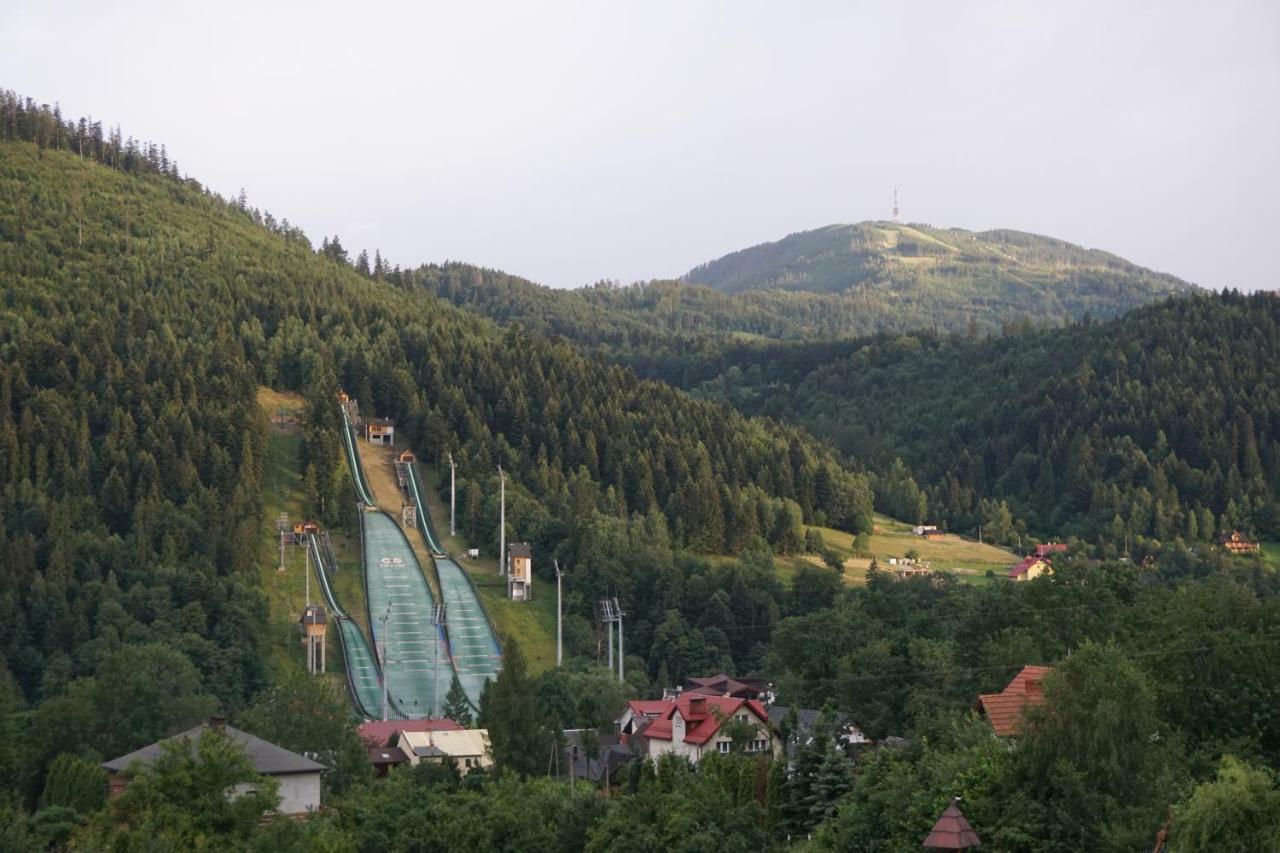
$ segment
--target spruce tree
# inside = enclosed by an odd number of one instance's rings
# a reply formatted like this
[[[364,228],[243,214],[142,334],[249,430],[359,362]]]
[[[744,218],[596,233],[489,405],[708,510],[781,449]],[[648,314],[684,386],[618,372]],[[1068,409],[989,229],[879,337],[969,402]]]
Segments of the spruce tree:
[[[494,759],[499,768],[509,770],[523,777],[545,772],[551,741],[538,708],[534,682],[528,673],[525,659],[517,641],[510,638],[504,648],[503,666],[496,680],[482,697],[481,721],[489,733]]]
[[[469,728],[473,720],[468,700],[456,672],[453,676],[450,688],[445,698],[441,711],[443,716],[454,721],[464,728]]]

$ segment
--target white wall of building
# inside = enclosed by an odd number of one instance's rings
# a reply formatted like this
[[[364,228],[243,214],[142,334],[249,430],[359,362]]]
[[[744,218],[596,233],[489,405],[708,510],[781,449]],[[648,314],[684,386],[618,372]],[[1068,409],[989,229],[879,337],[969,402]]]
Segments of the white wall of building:
[[[321,801],[321,776],[320,772],[279,775],[274,777],[280,784],[279,791],[280,799],[279,812],[285,814],[296,814],[319,810]]]

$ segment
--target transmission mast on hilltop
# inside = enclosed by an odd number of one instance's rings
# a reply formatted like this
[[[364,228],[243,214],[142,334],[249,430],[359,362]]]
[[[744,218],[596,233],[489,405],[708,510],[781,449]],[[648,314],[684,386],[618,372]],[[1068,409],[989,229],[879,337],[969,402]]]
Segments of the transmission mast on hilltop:
[[[900,223],[900,210],[898,200],[898,191],[895,186],[894,192],[894,196],[892,212],[892,222],[896,224]]]

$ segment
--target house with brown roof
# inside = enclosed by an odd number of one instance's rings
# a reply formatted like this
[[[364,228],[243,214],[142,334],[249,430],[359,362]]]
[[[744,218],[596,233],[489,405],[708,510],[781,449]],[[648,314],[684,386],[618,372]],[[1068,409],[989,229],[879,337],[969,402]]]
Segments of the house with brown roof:
[[[1031,555],[1011,567],[1006,576],[1016,582],[1030,581],[1043,575],[1052,574],[1052,564],[1048,558]]]
[[[758,700],[685,693],[673,700],[662,700],[661,709],[635,726],[627,741],[634,744],[640,756],[656,759],[665,754],[682,755],[697,764],[706,754],[731,752],[734,744],[728,728],[731,721],[752,727],[755,733],[746,748],[748,752],[770,754],[777,758],[781,757],[783,746],[780,735],[769,722],[768,712]]]
[[[979,695],[977,705],[979,712],[989,720],[996,735],[1003,737],[1015,736],[1020,733],[1026,707],[1041,705],[1044,700],[1042,685],[1043,678],[1052,671],[1052,667],[1027,665],[1020,671],[1000,693]]]
[[[769,684],[762,678],[743,677],[735,679],[723,673],[707,677],[687,677],[684,686],[684,693],[695,693],[711,696],[727,696],[746,699],[761,699],[768,690]]]

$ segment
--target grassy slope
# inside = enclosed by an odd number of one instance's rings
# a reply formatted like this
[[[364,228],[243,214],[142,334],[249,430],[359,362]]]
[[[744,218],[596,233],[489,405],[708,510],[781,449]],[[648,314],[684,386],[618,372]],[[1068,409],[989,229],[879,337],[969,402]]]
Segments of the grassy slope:
[[[268,603],[272,662],[302,666],[305,662],[298,620],[305,603],[306,589],[303,573],[306,561],[303,551],[295,546],[286,550],[286,572],[278,572],[278,549],[273,547],[266,552],[273,558],[263,562],[259,575],[261,588]],[[276,518],[286,511],[292,520],[302,519],[303,494],[299,455],[301,436],[296,428],[282,428],[272,425],[268,438],[263,535],[274,539]],[[336,594],[344,609],[355,618],[367,632],[363,587],[361,582],[358,550],[344,534],[331,530],[331,537],[338,555],[340,570],[334,581]],[[274,416],[280,409],[299,413],[305,405],[299,396],[260,388],[258,399],[261,406]],[[336,630],[330,630],[326,643],[327,670],[336,687],[342,689],[342,651]],[[316,578],[311,579],[313,601],[323,602]]]
[[[1090,313],[1096,317],[1110,317],[1192,287],[1184,281],[1136,265],[1105,252],[1087,249],[1052,238],[1006,230],[979,232],[883,222],[867,222],[850,225],[836,225],[793,234],[777,241],[740,250],[691,270],[684,278],[732,295],[758,291],[797,291],[828,295],[864,296],[872,302],[859,307],[883,316],[877,326],[883,329],[938,326],[959,332],[969,320],[990,331],[1004,321],[1028,318],[1055,323]]]
[[[555,586],[551,583],[535,575],[532,601],[514,602],[506,599],[506,582],[498,573],[498,562],[489,554],[477,560],[466,559],[465,554],[470,546],[464,535],[448,536],[449,506],[440,496],[441,472],[420,462],[426,492],[425,496],[437,533],[445,549],[454,556],[459,565],[471,576],[501,641],[514,638],[518,641],[531,671],[535,674],[555,666]]]
[[[877,514],[874,520],[874,532],[856,546],[852,534],[824,527],[819,528],[826,545],[845,557],[844,577],[847,584],[863,584],[871,561],[873,555],[884,570],[888,568],[887,559],[903,557],[913,549],[936,570],[945,571],[966,582],[985,582],[987,569],[999,572],[1016,563],[1019,558],[1012,552],[1000,547],[980,543],[949,533],[940,541],[928,541],[911,533],[911,525]],[[824,565],[817,557],[779,557],[775,561],[779,577],[789,585],[798,567],[806,562],[816,565]]]

